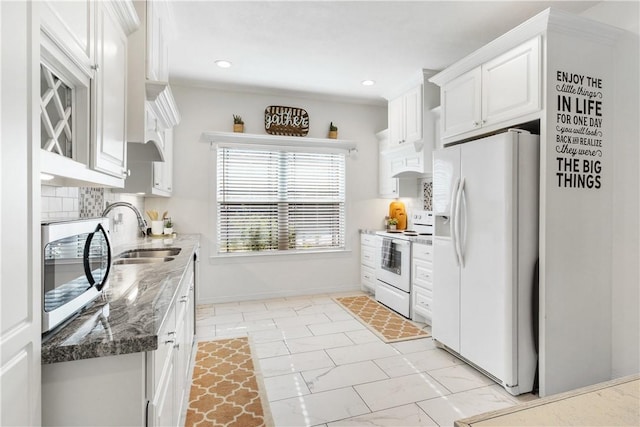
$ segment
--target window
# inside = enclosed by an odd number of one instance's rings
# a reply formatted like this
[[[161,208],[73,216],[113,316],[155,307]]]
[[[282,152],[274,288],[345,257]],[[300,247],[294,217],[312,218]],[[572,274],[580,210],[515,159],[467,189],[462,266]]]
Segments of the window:
[[[294,151],[282,148],[257,149],[241,147],[218,147],[217,152],[217,236],[219,253],[235,253],[255,251],[293,251],[343,249],[345,245],[345,154]]]

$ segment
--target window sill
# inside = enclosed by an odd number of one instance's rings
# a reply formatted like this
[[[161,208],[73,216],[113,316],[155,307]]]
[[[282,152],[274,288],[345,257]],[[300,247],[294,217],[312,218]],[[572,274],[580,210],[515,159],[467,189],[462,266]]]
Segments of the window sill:
[[[268,261],[288,261],[289,256],[297,259],[301,259],[335,258],[343,255],[352,253],[352,249],[336,249],[334,250],[293,251],[267,252],[250,252],[234,253],[211,255],[209,259],[211,263],[239,263],[249,261],[263,262]]]

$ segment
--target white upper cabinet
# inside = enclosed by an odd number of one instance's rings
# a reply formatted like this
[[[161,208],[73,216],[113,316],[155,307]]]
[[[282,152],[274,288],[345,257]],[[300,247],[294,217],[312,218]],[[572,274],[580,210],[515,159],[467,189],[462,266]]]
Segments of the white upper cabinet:
[[[179,123],[180,115],[168,82],[168,47],[167,42],[171,16],[168,2],[163,0],[154,1],[135,1],[134,5],[137,13],[142,19],[141,30],[129,36],[128,74],[127,129],[129,175],[125,181],[124,192],[144,193],[149,196],[171,196],[172,186],[173,127]]]
[[[479,67],[466,73],[444,85],[441,90],[441,98],[443,109],[446,113],[442,118],[442,133],[445,138],[472,130],[480,126],[482,121],[481,106],[481,68]]]
[[[126,80],[127,72],[127,37],[115,14],[110,3],[104,2],[97,5],[96,23],[97,39],[101,41],[96,45],[96,57],[97,61],[95,84],[95,150],[93,150],[93,164],[95,169],[121,178],[125,176],[126,164],[126,110],[127,84]]]
[[[56,1],[47,0],[40,2],[40,11],[41,27],[42,31],[52,39],[57,41],[63,47],[69,57],[88,73],[95,64],[94,55],[94,31],[95,9],[97,4],[94,0]]]
[[[505,53],[475,68],[444,83],[441,88],[442,110],[441,124],[442,130],[442,137],[445,143],[465,137],[477,130],[491,131],[524,121],[528,114],[538,112],[541,108],[541,86],[540,37],[536,37]]]
[[[147,79],[152,80],[167,81],[169,76],[168,71],[167,19],[169,15],[166,9],[168,3],[162,2],[147,2],[147,37],[148,41],[147,52],[147,66],[146,75]]]
[[[128,153],[136,155],[135,161],[164,161],[164,131],[173,127],[179,123],[180,116],[168,82],[168,49],[167,42],[170,17],[168,1],[163,0],[154,1],[134,1],[135,8],[142,21],[141,30],[129,36],[128,75],[129,88],[127,106],[127,140],[129,144],[138,144],[143,145]]]
[[[378,163],[379,168],[378,175],[378,196],[382,198],[394,198],[399,197],[398,192],[398,180],[391,177],[391,165],[389,161],[385,156],[384,153],[389,147],[389,130],[386,129],[377,133],[376,136],[378,139],[379,154]]]
[[[482,86],[483,90],[482,105],[483,126],[502,122],[537,111],[541,108],[541,96],[540,37],[536,38],[484,64],[482,68]]]
[[[164,147],[165,155],[165,162],[153,162],[153,194],[169,196],[171,195],[173,182],[173,129],[167,129],[164,133],[165,149]]]
[[[404,136],[404,143],[413,143],[422,139],[423,135],[423,111],[422,84],[409,91],[403,96],[404,100],[404,127],[405,131]]]
[[[380,146],[380,197],[390,197],[395,194],[388,192],[394,188],[389,184],[387,176],[391,178],[415,178],[428,175],[432,172],[432,155],[435,137],[435,117],[430,110],[440,105],[440,88],[426,79],[434,75],[436,71],[423,69],[420,83],[396,98],[391,99],[388,104],[389,141],[384,148]],[[383,182],[385,187],[383,192]]]
[[[123,187],[126,162],[126,116],[127,82],[126,78],[127,62],[127,35],[136,30],[140,23],[130,1],[73,1],[45,1],[40,3],[41,29],[40,99],[41,107],[41,171],[54,176],[53,184],[70,186],[81,185],[95,185],[115,187]]]
[[[418,85],[400,96],[389,101],[388,108],[389,141],[391,146],[395,146],[407,143],[413,143],[422,139],[422,117],[423,113],[422,96],[422,85]]]

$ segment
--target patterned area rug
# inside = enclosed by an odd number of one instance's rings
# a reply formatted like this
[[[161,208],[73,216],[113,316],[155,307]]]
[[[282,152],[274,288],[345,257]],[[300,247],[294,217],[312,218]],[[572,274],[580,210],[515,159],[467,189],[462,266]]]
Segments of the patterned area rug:
[[[274,426],[261,377],[256,369],[259,365],[253,361],[248,337],[199,342],[197,351],[185,427],[225,426],[247,427]]]
[[[342,297],[333,299],[340,304],[354,315],[356,318],[384,341],[388,343],[428,337],[432,335],[428,332],[423,330],[417,325],[389,309],[368,296],[354,296],[350,297]]]

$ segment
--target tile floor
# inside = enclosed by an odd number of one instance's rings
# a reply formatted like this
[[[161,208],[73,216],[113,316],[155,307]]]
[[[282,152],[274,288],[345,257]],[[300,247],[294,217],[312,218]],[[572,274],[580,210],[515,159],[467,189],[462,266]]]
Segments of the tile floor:
[[[263,377],[275,426],[452,426],[455,420],[488,411],[502,408],[535,398],[531,395],[513,397],[492,381],[441,349],[436,348],[431,338],[386,344],[332,300],[333,294],[197,306],[197,340],[242,336],[251,337]]]

